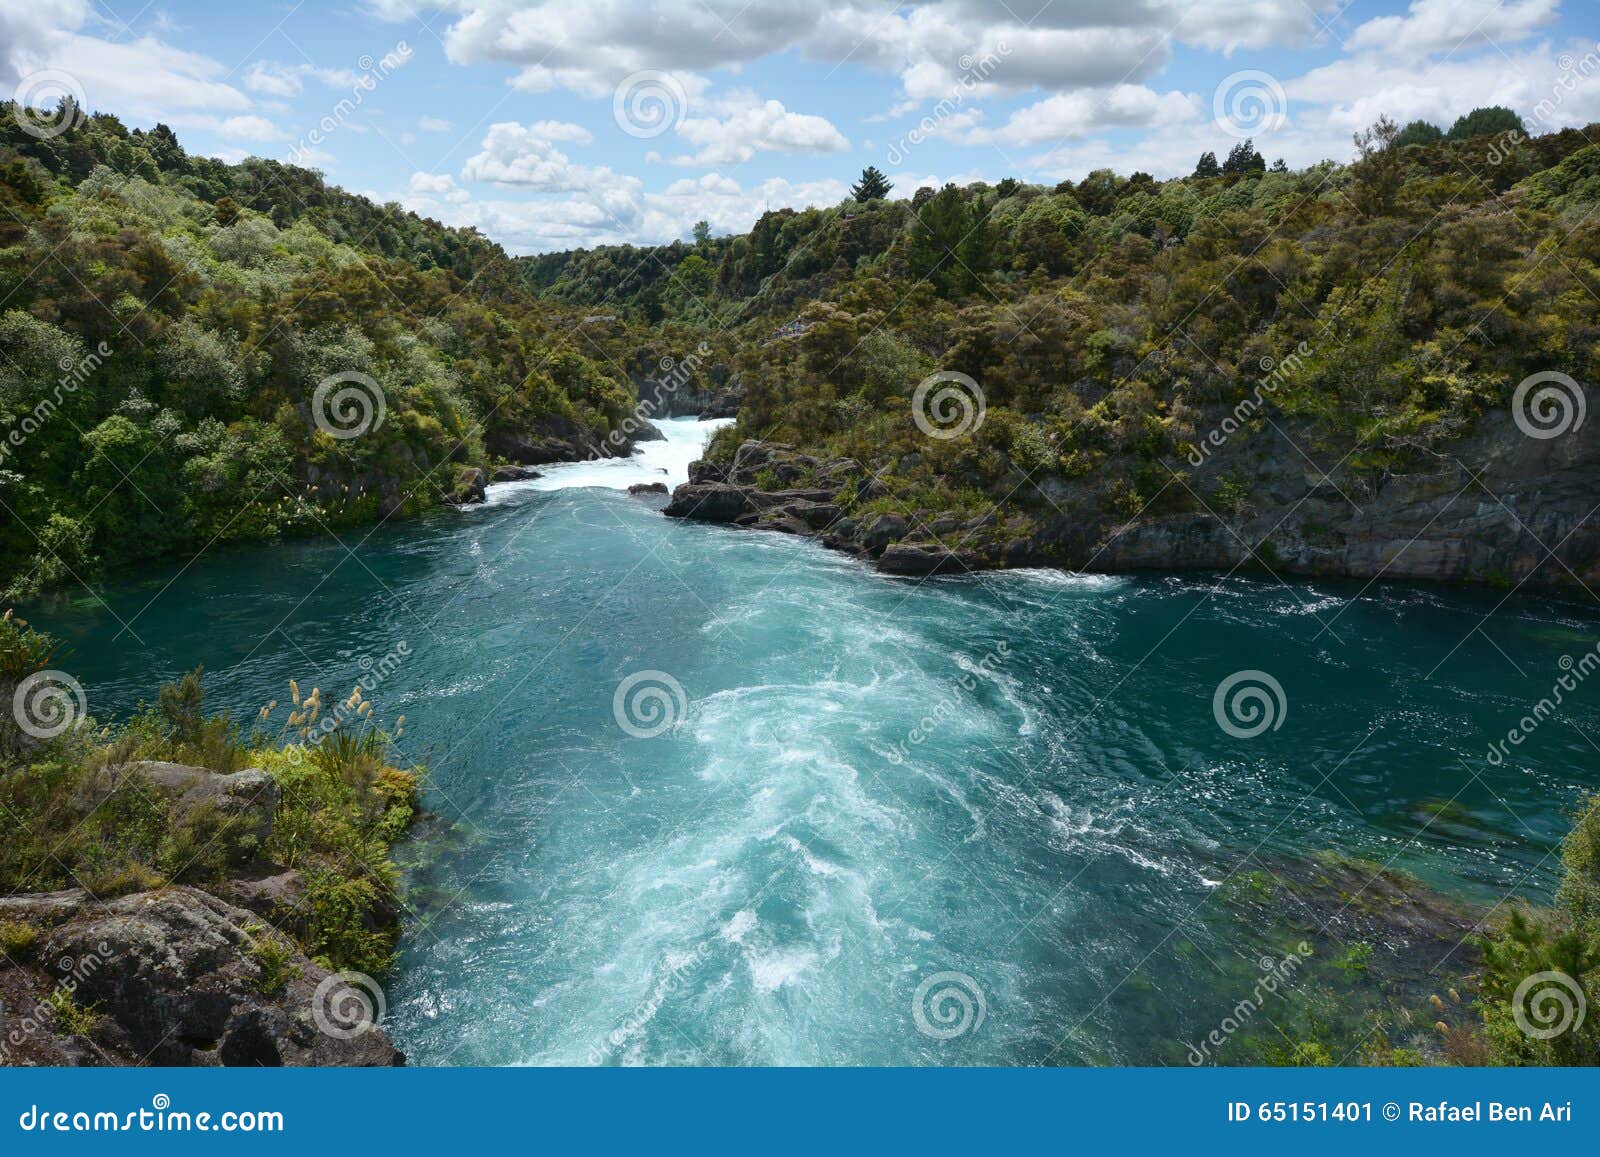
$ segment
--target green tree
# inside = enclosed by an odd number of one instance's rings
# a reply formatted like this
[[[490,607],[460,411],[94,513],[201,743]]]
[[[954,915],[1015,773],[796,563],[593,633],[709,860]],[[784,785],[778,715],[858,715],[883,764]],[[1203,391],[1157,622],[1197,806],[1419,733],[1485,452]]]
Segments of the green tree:
[[[1521,131],[1523,127],[1522,120],[1513,110],[1502,106],[1488,106],[1475,109],[1457,119],[1448,134],[1450,140],[1462,140],[1485,135],[1497,135],[1512,131]]]
[[[1418,119],[1410,122],[1400,130],[1394,142],[1397,147],[1432,144],[1445,138],[1443,131],[1432,123]]]
[[[1221,170],[1224,174],[1235,175],[1250,172],[1260,172],[1265,170],[1265,163],[1261,154],[1255,150],[1251,139],[1247,138],[1234,146],[1221,166]]]
[[[1219,176],[1222,171],[1214,152],[1206,151],[1199,158],[1193,174],[1196,178],[1209,178]]]
[[[868,166],[863,171],[860,179],[851,189],[852,198],[860,202],[866,202],[885,199],[893,187],[884,174],[874,166]]]

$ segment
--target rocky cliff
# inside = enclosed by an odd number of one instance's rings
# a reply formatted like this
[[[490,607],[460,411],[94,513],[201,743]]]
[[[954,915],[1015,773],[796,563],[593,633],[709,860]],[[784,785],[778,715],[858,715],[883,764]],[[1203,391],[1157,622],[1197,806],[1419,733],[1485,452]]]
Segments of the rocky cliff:
[[[1272,423],[1220,460],[1176,467],[1160,498],[1132,517],[1118,517],[1095,479],[1034,478],[1015,470],[992,493],[993,510],[967,517],[897,502],[887,468],[870,471],[856,460],[820,460],[783,445],[747,440],[728,462],[698,461],[667,507],[667,515],[814,536],[829,546],[864,557],[889,574],[931,574],[1014,566],[1055,566],[1096,571],[1222,569],[1252,564],[1290,575],[1572,585],[1600,583],[1600,439],[1581,426],[1551,439],[1531,437],[1502,409],[1488,413],[1474,430],[1416,472],[1378,476],[1315,463],[1306,451],[1311,439]],[[1225,475],[1239,497],[1223,509],[1214,497]]]

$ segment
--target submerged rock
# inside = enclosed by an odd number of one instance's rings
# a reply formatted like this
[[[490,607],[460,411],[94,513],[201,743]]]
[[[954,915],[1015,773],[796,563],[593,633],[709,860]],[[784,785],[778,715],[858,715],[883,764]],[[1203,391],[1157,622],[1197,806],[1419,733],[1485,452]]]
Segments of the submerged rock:
[[[628,493],[633,496],[667,495],[670,491],[664,482],[650,482],[648,483],[636,483],[628,486]]]

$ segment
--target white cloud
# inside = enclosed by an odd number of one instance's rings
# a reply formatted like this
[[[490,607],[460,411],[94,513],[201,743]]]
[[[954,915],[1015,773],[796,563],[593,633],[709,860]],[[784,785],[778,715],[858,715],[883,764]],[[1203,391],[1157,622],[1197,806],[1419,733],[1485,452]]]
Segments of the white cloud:
[[[492,124],[482,143],[480,152],[467,160],[462,175],[468,179],[542,192],[562,192],[582,190],[630,180],[604,167],[589,167],[573,162],[553,144],[551,137],[539,131],[555,123],[546,121],[527,127],[512,121]],[[556,126],[565,132],[565,139],[577,139],[567,132],[579,126]]]
[[[453,128],[453,122],[443,118],[424,115],[418,119],[417,126],[421,131],[430,132],[447,132]]]
[[[285,134],[267,118],[255,115],[241,115],[228,118],[216,126],[219,134],[229,140],[254,141],[269,141],[283,138]]]
[[[1104,90],[1083,90],[1056,94],[1014,113],[998,135],[1011,144],[1030,145],[1051,140],[1080,138],[1108,128],[1127,127],[1154,127],[1192,122],[1199,116],[1195,99],[1179,92],[1158,93],[1142,85],[1123,84]]]
[[[826,118],[789,111],[780,101],[768,100],[764,102],[753,101],[723,117],[684,117],[675,130],[697,148],[693,157],[676,158],[677,163],[720,165],[746,162],[759,151],[798,153],[822,153],[843,151],[851,147],[842,133]]]
[[[80,0],[31,0],[26,4],[8,4],[0,9],[0,87],[8,94],[19,81],[36,71],[55,70],[75,78],[90,109],[107,111],[135,121],[165,120],[180,127],[213,125],[217,114],[249,109],[250,98],[226,82],[224,66],[206,56],[178,49],[149,36],[114,43],[78,32],[94,18],[88,5]]]
[[[1525,39],[1555,20],[1560,0],[1413,0],[1406,15],[1373,18],[1356,28],[1347,45],[1353,51],[1371,50],[1414,60],[1438,52],[1453,52],[1514,43]]]

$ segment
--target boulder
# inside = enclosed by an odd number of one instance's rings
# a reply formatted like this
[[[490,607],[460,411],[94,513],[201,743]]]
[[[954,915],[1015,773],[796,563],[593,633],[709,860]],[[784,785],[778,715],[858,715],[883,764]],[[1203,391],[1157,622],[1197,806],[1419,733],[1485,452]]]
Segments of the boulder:
[[[685,483],[676,489],[663,513],[671,517],[682,517],[711,522],[731,522],[747,511],[747,492],[740,487],[724,483]]]
[[[381,992],[370,979],[346,973],[332,978],[251,913],[194,888],[178,886],[98,901],[81,890],[0,898],[0,919],[30,923],[42,929],[38,958],[44,965],[26,970],[33,1000],[42,1000],[70,975],[74,1002],[100,1019],[77,1039],[93,1045],[94,1055],[83,1063],[146,1063],[154,1065],[395,1066],[405,1062],[377,1021],[360,1010],[359,993],[375,1013],[382,1007]],[[74,1035],[52,1021],[34,1031],[57,1041]],[[54,1050],[70,1062],[72,1050]]]
[[[655,495],[665,495],[669,493],[668,488],[664,482],[634,483],[628,487],[628,493],[633,496],[639,497]]]
[[[504,465],[495,468],[491,475],[491,481],[497,483],[536,479],[543,476],[540,472],[524,466],[512,465]]]
[[[862,524],[859,539],[864,549],[869,553],[874,555],[881,554],[889,544],[903,537],[909,530],[909,525],[906,519],[896,514],[882,513],[865,520]]]
[[[959,553],[934,544],[908,544],[900,543],[888,546],[877,561],[877,568],[884,573],[909,576],[923,576],[936,574],[961,573],[971,569],[967,559]]]
[[[488,476],[481,467],[464,467],[459,473],[451,490],[448,501],[456,505],[478,504],[485,501]]]

